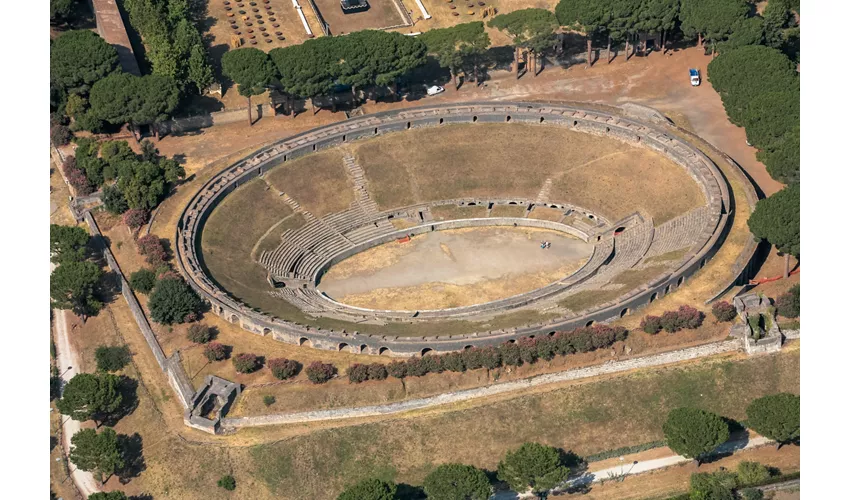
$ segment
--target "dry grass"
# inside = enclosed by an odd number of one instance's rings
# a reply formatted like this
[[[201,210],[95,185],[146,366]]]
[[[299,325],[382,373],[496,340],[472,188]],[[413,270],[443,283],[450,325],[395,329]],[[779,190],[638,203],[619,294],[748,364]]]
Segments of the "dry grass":
[[[615,299],[657,276],[666,270],[666,266],[651,266],[638,269],[630,269],[622,272],[610,281],[610,285],[622,285],[618,288],[614,289],[590,290],[584,290],[569,296],[559,301],[558,305],[574,312],[579,312]]]
[[[271,251],[278,247],[281,243],[282,234],[288,230],[294,230],[303,226],[307,222],[300,213],[293,213],[279,221],[276,225],[272,226],[260,240],[255,245],[251,253],[251,258],[256,260],[263,251]]]
[[[271,185],[293,198],[306,210],[319,217],[346,209],[354,200],[353,186],[347,175],[343,162],[343,149],[334,148],[305,156],[276,166],[265,176]]]
[[[613,221],[626,216],[639,209],[651,216],[657,225],[706,203],[698,186],[684,169],[663,156],[649,150],[633,148],[627,154],[610,156],[569,170],[567,174],[561,175],[553,184],[553,198],[567,201],[604,215]]]
[[[518,218],[523,217],[527,211],[525,205],[494,205],[490,213],[490,217],[513,217]]]
[[[799,392],[799,351],[789,350],[777,355],[747,359],[709,360],[651,371],[642,371],[484,405],[458,405],[455,411],[431,415],[413,416],[341,429],[326,429],[278,443],[252,447],[246,457],[251,459],[249,470],[276,495],[285,497],[301,495],[319,499],[332,498],[354,478],[374,475],[412,484],[419,484],[426,474],[439,464],[452,461],[493,469],[506,451],[526,441],[535,441],[572,450],[581,455],[661,439],[663,417],[670,409],[682,406],[696,406],[733,418],[743,418],[746,406],[753,398],[781,391]]]
[[[464,124],[388,134],[360,144],[356,149],[357,157],[370,180],[370,189],[377,203],[383,208],[411,205],[418,202],[465,197],[515,197],[535,198],[546,178],[551,175],[611,153],[630,149],[628,145],[586,134],[557,128],[518,124]]]
[[[202,232],[202,245],[205,264],[213,277],[229,291],[253,305],[269,288],[265,281],[266,271],[251,259],[252,250],[256,242],[271,228],[283,219],[293,214],[292,210],[280,196],[261,179],[255,179],[242,186],[235,192],[225,198],[220,205],[213,210]],[[259,205],[263,210],[256,210]]]
[[[559,209],[555,209],[541,206],[539,207],[535,206],[535,207],[529,215],[528,218],[535,219],[546,220],[556,222],[560,221],[564,216],[564,211]]]
[[[394,241],[371,248],[342,261],[331,267],[322,279],[332,280],[342,280],[356,275],[369,273],[397,263],[402,257],[411,253],[422,240],[415,238],[404,243]]]
[[[446,205],[441,205],[431,209],[431,212],[435,220],[451,220],[469,218],[482,218],[486,216],[487,207],[482,205],[470,206]]]
[[[686,247],[681,249],[675,250],[646,259],[644,261],[645,264],[656,263],[661,263],[673,261],[679,261],[684,258],[690,249],[690,247]]]

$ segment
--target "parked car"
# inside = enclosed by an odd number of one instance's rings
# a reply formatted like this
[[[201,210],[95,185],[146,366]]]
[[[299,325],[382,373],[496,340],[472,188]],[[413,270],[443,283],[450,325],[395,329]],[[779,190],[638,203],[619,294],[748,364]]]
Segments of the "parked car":
[[[700,84],[700,73],[698,69],[695,69],[691,68],[693,69],[689,69],[690,81],[692,86],[699,86]]]
[[[431,96],[436,95],[445,91],[444,87],[435,85],[426,88],[427,95]]]

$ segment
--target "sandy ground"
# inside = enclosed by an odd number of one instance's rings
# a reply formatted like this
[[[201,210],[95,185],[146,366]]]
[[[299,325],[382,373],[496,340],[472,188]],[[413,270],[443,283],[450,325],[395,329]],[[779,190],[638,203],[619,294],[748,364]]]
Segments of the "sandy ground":
[[[323,278],[319,288],[332,297],[358,307],[406,309],[457,307],[495,300],[538,288],[573,273],[590,257],[593,246],[555,231],[533,231],[522,229],[491,227],[442,231],[418,236],[407,243],[392,242],[344,261],[334,268]],[[539,244],[544,240],[551,242],[551,247],[543,251]],[[389,255],[387,261],[375,257],[385,253]],[[406,247],[401,256],[393,250]],[[371,265],[360,264],[363,259]]]

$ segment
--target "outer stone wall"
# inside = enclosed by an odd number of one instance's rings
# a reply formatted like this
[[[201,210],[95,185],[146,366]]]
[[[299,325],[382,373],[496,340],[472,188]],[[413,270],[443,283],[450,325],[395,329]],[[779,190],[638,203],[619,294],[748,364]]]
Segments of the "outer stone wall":
[[[721,236],[727,227],[730,196],[726,182],[716,166],[696,148],[652,125],[609,113],[567,106],[518,103],[466,103],[408,109],[374,114],[319,128],[282,140],[230,166],[208,181],[196,194],[184,210],[178,223],[175,248],[180,269],[192,287],[211,304],[213,312],[251,332],[271,336],[277,340],[324,349],[401,356],[419,355],[425,348],[439,352],[458,350],[472,346],[494,345],[518,337],[574,328],[592,322],[608,321],[620,317],[623,311],[637,309],[677,288],[710,259],[720,246]],[[690,253],[679,268],[625,296],[569,319],[519,328],[462,335],[431,337],[401,337],[370,335],[313,328],[281,320],[250,309],[227,294],[206,274],[200,249],[200,236],[206,218],[222,199],[232,190],[275,165],[323,148],[361,138],[414,128],[439,126],[450,123],[534,123],[544,126],[556,125],[650,148],[666,156],[687,170],[702,189],[715,222],[712,230],[700,235],[701,245]]]

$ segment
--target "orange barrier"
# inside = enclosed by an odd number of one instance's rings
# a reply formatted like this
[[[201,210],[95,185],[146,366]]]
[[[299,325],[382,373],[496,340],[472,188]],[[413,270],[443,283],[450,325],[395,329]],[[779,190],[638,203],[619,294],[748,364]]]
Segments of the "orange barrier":
[[[757,280],[750,280],[749,283],[751,285],[757,285],[775,281],[783,279],[782,275],[770,278],[764,278]],[[800,272],[800,268],[799,267],[789,273],[789,277]]]
[[[411,237],[409,236],[405,236],[405,237],[397,239],[397,242],[400,243],[406,243],[410,241],[411,239]]]

